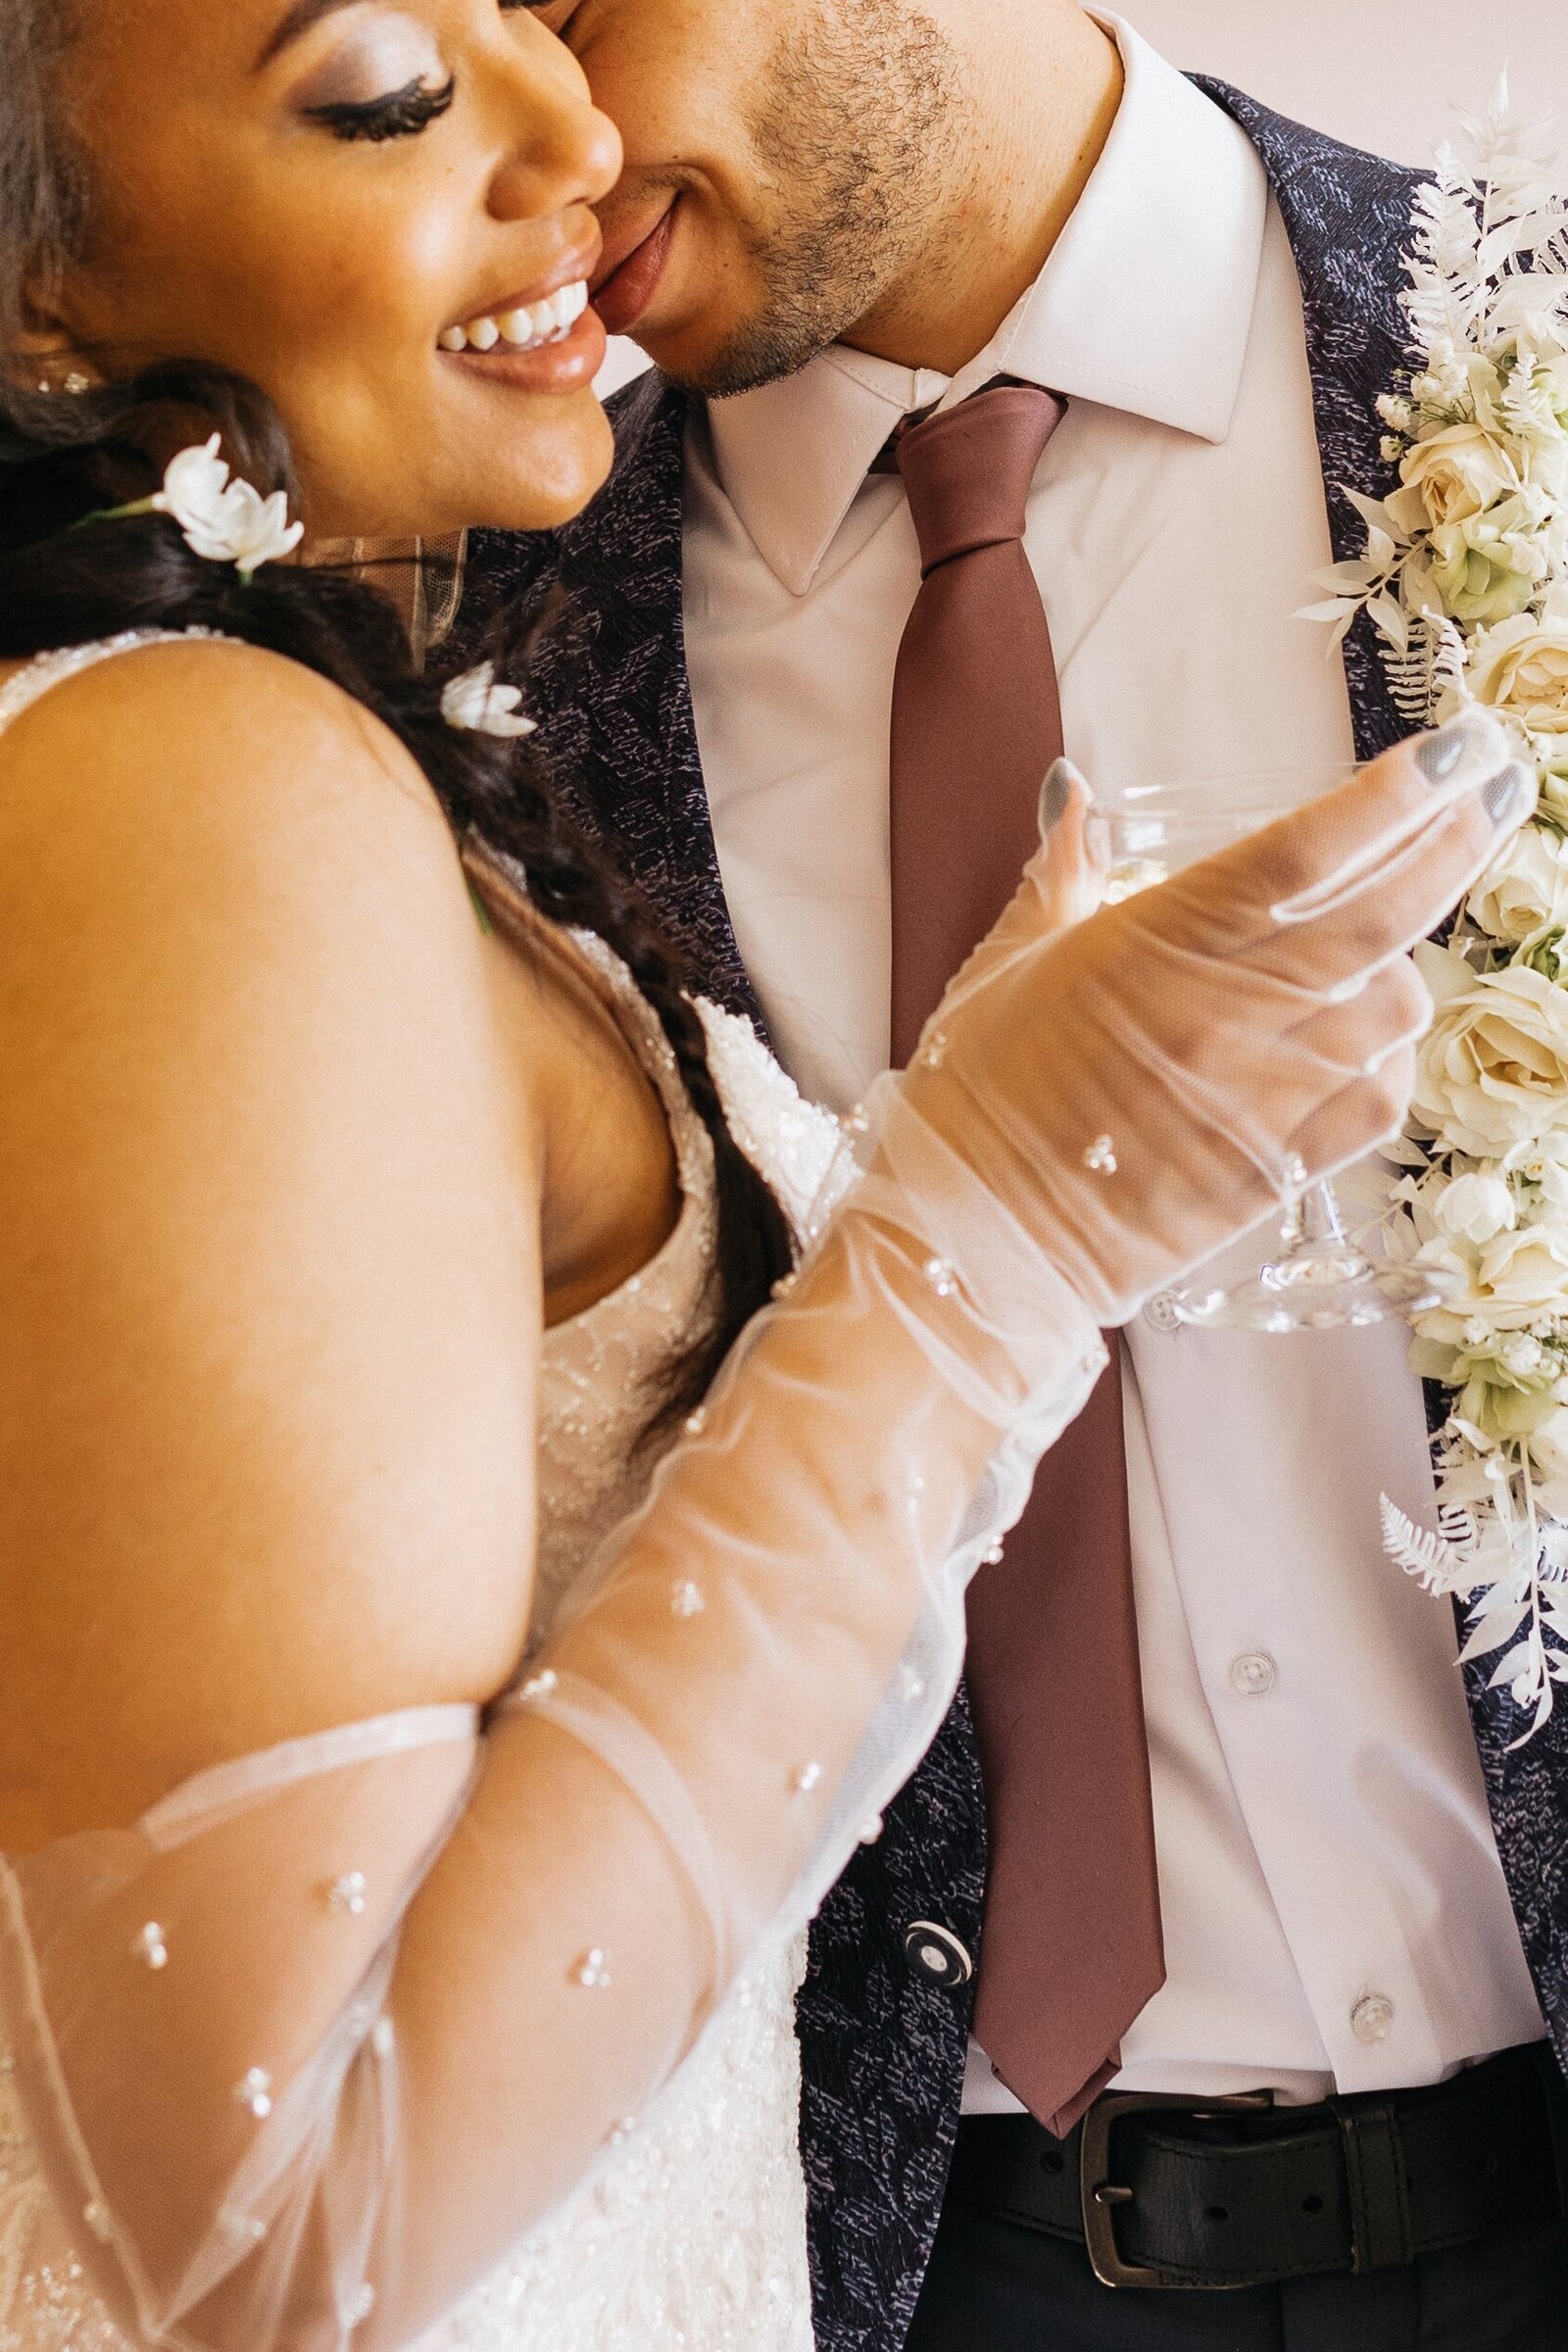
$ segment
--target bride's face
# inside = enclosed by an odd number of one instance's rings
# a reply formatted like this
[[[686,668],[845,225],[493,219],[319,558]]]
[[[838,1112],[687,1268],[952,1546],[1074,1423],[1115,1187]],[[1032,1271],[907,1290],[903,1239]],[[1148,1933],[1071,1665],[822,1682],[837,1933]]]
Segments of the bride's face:
[[[56,305],[59,340],[99,356],[110,371],[163,357],[220,363],[259,383],[279,408],[293,440],[313,531],[335,536],[447,532],[468,523],[546,528],[580,509],[604,479],[612,445],[591,384],[605,354],[605,333],[591,309],[561,334],[601,251],[593,212],[619,172],[620,144],[567,51],[510,0],[84,0],[64,94],[89,172],[88,238]],[[555,314],[518,315],[573,287]]]

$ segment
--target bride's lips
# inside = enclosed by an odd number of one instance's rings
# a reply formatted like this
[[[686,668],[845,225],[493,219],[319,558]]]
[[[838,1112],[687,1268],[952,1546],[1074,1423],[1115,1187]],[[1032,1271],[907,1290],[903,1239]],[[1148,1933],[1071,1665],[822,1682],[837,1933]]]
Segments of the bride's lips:
[[[593,306],[610,334],[628,334],[651,304],[664,270],[679,204],[678,195],[635,245],[612,261],[612,268],[593,290]]]
[[[441,362],[495,386],[541,394],[569,394],[591,384],[605,362],[608,337],[589,301],[589,284],[601,259],[602,241],[596,224],[590,224],[590,237],[572,253],[564,254],[532,287],[509,295],[444,329],[437,340]]]
[[[487,352],[470,349],[460,353],[440,352],[441,362],[495,386],[540,394],[564,395],[592,385],[606,360],[608,344],[607,332],[594,308],[586,307],[568,333],[534,350],[512,348],[501,342]]]

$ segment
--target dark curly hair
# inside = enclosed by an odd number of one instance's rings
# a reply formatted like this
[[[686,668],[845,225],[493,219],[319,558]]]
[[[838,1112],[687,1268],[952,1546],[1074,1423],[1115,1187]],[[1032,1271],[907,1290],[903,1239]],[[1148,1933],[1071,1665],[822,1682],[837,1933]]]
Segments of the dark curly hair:
[[[66,31],[63,0],[6,0],[0,15],[0,660],[21,659],[136,629],[209,629],[273,651],[324,676],[376,714],[408,748],[428,778],[459,840],[471,835],[523,869],[532,900],[550,919],[594,931],[623,958],[658,1014],[715,1152],[718,1238],[711,1331],[686,1358],[660,1405],[657,1427],[704,1394],[728,1348],[791,1264],[792,1241],[781,1206],[729,1132],[686,973],[646,905],[564,812],[541,756],[529,746],[453,730],[440,716],[441,665],[420,669],[392,600],[358,576],[313,566],[268,565],[246,586],[233,567],[198,559],[175,524],[158,514],[112,522],[86,520],[106,508],[142,500],[160,485],[158,449],[219,429],[235,470],[264,491],[296,488],[287,438],[276,413],[259,388],[212,367],[166,363],[71,398],[35,390],[18,355],[26,285],[67,262],[85,224],[87,180],[53,99]],[[496,613],[479,648],[467,637],[464,660],[494,659],[499,675],[520,679],[539,624],[533,615]]]

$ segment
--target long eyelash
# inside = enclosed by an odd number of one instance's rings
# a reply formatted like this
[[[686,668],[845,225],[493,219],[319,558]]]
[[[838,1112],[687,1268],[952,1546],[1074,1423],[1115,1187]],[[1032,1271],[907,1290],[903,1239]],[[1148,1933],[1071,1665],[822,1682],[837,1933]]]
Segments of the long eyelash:
[[[456,94],[456,75],[440,90],[431,91],[418,79],[382,99],[364,104],[335,103],[306,109],[308,119],[322,125],[342,140],[384,141],[419,133],[450,110]]]

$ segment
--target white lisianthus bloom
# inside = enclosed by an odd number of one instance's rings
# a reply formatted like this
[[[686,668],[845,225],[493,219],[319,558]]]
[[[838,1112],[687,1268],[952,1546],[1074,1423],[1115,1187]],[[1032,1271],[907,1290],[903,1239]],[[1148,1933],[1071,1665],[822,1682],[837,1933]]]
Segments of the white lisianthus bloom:
[[[1474,1173],[1459,1176],[1437,1189],[1431,1200],[1435,1223],[1444,1234],[1481,1244],[1514,1228],[1517,1222],[1517,1204],[1508,1184],[1497,1175]]]
[[[1479,634],[1471,648],[1467,681],[1473,697],[1536,736],[1568,736],[1568,601],[1555,591],[1544,616],[1522,613]]]
[[[1413,1117],[1448,1147],[1476,1159],[1500,1159],[1517,1146],[1568,1126],[1568,993],[1529,967],[1519,966],[1476,976],[1452,951],[1419,950],[1415,960],[1438,1002],[1437,1019],[1418,1050]],[[1454,966],[1465,974],[1457,983]]]
[[[1469,895],[1465,907],[1473,922],[1489,937],[1516,947],[1544,932],[1568,927],[1568,846],[1556,831],[1532,822],[1507,843]]]
[[[1388,501],[1391,512],[1411,536],[1427,527],[1457,524],[1484,514],[1499,500],[1520,490],[1524,473],[1503,439],[1475,423],[1460,423],[1423,439],[1405,453],[1399,469],[1404,487]]]
[[[1484,513],[1455,523],[1434,527],[1430,535],[1430,580],[1443,612],[1467,624],[1499,622],[1524,612],[1551,570],[1552,553],[1545,541],[1551,522],[1550,501],[1542,493],[1524,489]]]
[[[451,681],[443,692],[440,708],[445,722],[456,730],[483,733],[502,738],[523,738],[536,732],[536,722],[518,711],[523,693],[519,687],[497,684],[493,662],[486,662]]]
[[[215,433],[206,445],[181,451],[167,466],[163,489],[151,501],[153,511],[170,515],[178,523],[191,550],[204,560],[232,564],[247,577],[266,563],[281,560],[296,549],[305,535],[303,522],[289,523],[286,497],[281,491],[265,500],[248,481],[230,479],[230,469],[220,456],[220,436]]]

